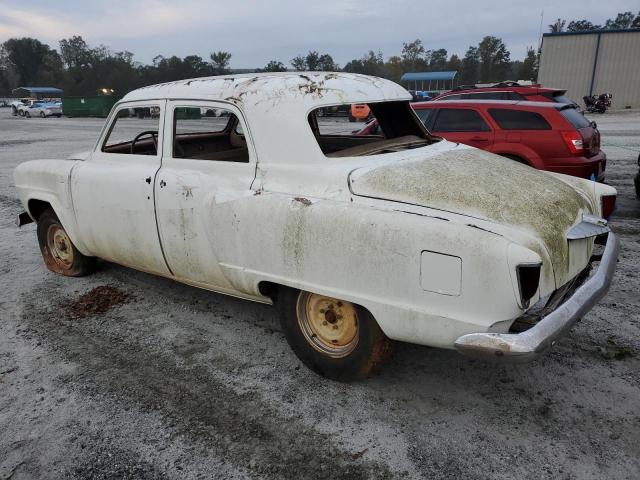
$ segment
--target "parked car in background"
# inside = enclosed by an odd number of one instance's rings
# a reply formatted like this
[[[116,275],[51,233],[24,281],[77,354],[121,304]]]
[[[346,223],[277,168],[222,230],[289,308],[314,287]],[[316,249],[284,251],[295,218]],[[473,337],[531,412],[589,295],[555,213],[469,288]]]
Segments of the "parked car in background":
[[[606,155],[600,148],[600,135],[594,123],[589,121],[577,110],[568,104],[545,102],[458,100],[435,101],[411,105],[430,132],[451,141],[470,145],[500,155],[536,168],[603,182],[605,178]],[[377,132],[378,126],[372,121],[360,131],[360,135],[371,135]]]
[[[33,117],[35,116],[44,118],[46,117],[55,116],[59,118],[62,116],[62,106],[61,102],[35,102],[28,108],[24,110],[24,116],[29,117]]]
[[[19,164],[14,173],[15,188],[26,211],[20,215],[21,224],[36,220],[39,245],[47,268],[69,277],[89,274],[100,258],[199,287],[263,303],[276,303],[285,337],[302,362],[320,374],[340,381],[362,378],[378,368],[389,355],[391,339],[458,350],[466,355],[508,361],[529,361],[546,349],[605,294],[613,276],[619,247],[605,220],[617,191],[609,186],[529,168],[493,154],[432,136],[410,108],[408,92],[392,81],[347,73],[293,72],[226,76],[171,82],[132,91],[115,105],[92,151],[66,160],[36,160]],[[379,135],[338,134],[317,119],[317,109],[346,104],[365,104],[380,125]],[[160,109],[159,117],[135,123],[128,118],[130,109]],[[228,111],[224,119],[201,116],[202,108]],[[605,245],[602,257],[592,256],[596,239]]]
[[[554,88],[542,87],[538,85],[521,85],[515,82],[502,82],[489,87],[461,86],[453,90],[441,94],[433,99],[434,101],[445,100],[510,100],[550,102],[574,105],[572,106],[579,108],[577,103],[565,96],[566,90]]]
[[[27,105],[31,105],[32,99],[27,98],[23,98],[18,100],[11,102],[10,107],[11,105],[12,115],[14,116],[21,115],[20,111],[21,112],[23,112],[23,108]]]

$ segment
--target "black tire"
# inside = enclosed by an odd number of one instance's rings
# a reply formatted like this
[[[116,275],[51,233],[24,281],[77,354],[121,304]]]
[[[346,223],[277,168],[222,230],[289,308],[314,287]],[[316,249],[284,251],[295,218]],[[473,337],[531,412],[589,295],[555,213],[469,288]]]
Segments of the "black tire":
[[[12,108],[12,116],[17,116],[18,114],[17,108],[14,106],[10,107]]]
[[[31,116],[29,112],[27,110],[24,114],[25,117],[27,118],[31,118]]]
[[[289,345],[300,360],[309,368],[321,376],[337,381],[346,382],[366,378],[377,372],[391,352],[391,342],[384,334],[371,314],[362,307],[338,300],[313,294],[309,292],[283,287],[278,291],[276,302],[283,331]],[[356,333],[352,340],[338,356],[321,351],[322,340],[316,340],[315,345],[310,338],[308,328],[306,334],[303,330],[304,321],[299,320],[300,305],[312,298],[329,299],[339,307],[330,306],[325,312],[344,312],[347,307],[349,312],[355,312]],[[341,321],[335,319],[335,313],[332,325]],[[311,337],[320,338],[313,333]]]
[[[40,215],[37,224],[37,233],[40,250],[47,268],[53,272],[63,275],[73,277],[78,277],[87,275],[93,272],[96,267],[96,257],[88,257],[79,252],[68,236],[61,223],[53,210],[49,208]]]
[[[356,120],[354,116],[350,114],[349,115],[349,122],[355,122]]]
[[[44,112],[40,112],[40,116],[41,118],[45,118],[46,116]]]

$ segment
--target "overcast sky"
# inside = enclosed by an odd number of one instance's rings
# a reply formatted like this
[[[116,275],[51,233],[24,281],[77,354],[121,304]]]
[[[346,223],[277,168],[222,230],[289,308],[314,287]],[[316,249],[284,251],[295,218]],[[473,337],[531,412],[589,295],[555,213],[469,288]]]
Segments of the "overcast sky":
[[[55,2],[39,0],[0,0],[0,42],[15,36],[33,36],[56,48],[60,39],[80,34],[93,47],[103,43],[115,51],[130,50],[137,61],[148,63],[158,54],[183,56],[194,54],[207,58],[210,51],[225,50],[232,53],[232,68],[263,67],[270,59],[280,60],[288,66],[291,58],[312,49],[331,54],[341,66],[351,59],[360,57],[369,50],[381,51],[385,57],[401,53],[402,43],[420,38],[428,49],[444,48],[462,56],[470,44],[476,45],[484,35],[496,35],[504,40],[514,59],[522,59],[528,45],[537,45],[541,14],[544,9],[543,32],[558,17],[569,20],[586,18],[594,23],[602,23],[619,12],[640,10],[639,1],[597,0],[534,1],[450,0],[321,0],[309,1],[279,0],[170,0],[59,0]]]

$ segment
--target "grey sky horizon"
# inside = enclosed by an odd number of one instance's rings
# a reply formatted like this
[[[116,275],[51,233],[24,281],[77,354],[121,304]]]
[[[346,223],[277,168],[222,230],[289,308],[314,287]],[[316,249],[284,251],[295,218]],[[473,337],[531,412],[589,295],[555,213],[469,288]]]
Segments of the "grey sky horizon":
[[[503,38],[513,60],[523,59],[528,46],[538,46],[541,14],[544,10],[542,32],[548,31],[548,25],[558,18],[569,20],[587,19],[599,25],[619,12],[640,10],[638,1],[571,1],[511,2],[487,0],[481,3],[465,0],[454,3],[440,0],[429,2],[402,0],[330,0],[315,2],[240,0],[234,3],[212,0],[182,0],[178,2],[159,0],[127,0],[95,1],[69,0],[60,2],[13,0],[0,0],[0,43],[11,37],[33,36],[57,49],[59,40],[80,34],[91,46],[106,45],[113,51],[131,51],[136,61],[149,64],[156,55],[171,56],[199,55],[207,60],[211,51],[223,50],[232,53],[231,68],[259,68],[271,60],[278,60],[289,66],[290,59],[311,50],[329,53],[340,66],[370,50],[381,51],[385,58],[400,54],[403,43],[420,38],[427,49],[443,48],[462,57],[470,45],[476,45],[486,34]]]

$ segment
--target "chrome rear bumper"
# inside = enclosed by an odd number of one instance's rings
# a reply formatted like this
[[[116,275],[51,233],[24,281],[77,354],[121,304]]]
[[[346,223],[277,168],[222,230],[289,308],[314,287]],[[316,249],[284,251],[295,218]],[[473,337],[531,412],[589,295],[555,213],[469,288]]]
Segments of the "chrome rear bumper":
[[[575,292],[553,311],[544,317],[534,326],[524,332],[515,334],[487,333],[476,333],[464,335],[458,338],[455,343],[455,348],[462,354],[473,357],[498,360],[505,362],[527,362],[532,360],[547,349],[577,321],[589,311],[607,292],[613,277],[616,266],[619,249],[619,240],[613,233],[609,231],[603,255],[596,272],[581,285]]]

